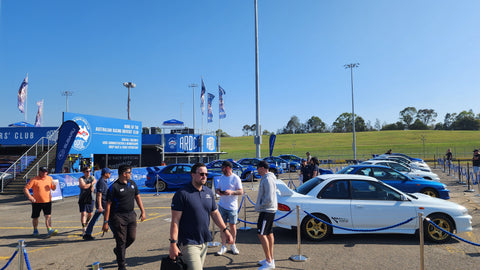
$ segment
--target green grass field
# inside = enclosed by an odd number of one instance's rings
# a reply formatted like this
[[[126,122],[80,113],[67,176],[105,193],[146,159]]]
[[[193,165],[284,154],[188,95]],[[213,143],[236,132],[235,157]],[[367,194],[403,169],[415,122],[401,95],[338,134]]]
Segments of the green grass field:
[[[368,159],[373,154],[383,154],[390,148],[394,152],[404,153],[429,160],[444,155],[447,148],[451,148],[455,158],[471,158],[473,149],[480,148],[480,131],[462,131],[409,130],[405,131],[386,131],[356,132],[357,159]],[[277,135],[273,155],[288,154],[295,154],[304,158],[307,151],[320,159],[353,159],[352,142],[353,138],[352,133],[316,133],[314,134],[295,134]],[[220,157],[238,159],[246,157],[255,157],[256,153],[253,136],[244,136],[240,137],[221,137],[220,151],[228,153]],[[262,136],[261,157],[269,156],[269,136]]]

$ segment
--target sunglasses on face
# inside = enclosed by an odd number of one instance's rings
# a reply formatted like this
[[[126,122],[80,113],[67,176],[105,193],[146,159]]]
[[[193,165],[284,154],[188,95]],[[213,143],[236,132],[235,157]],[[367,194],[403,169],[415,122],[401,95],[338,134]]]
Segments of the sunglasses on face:
[[[199,174],[201,176],[206,176],[209,174],[207,173],[196,173]]]

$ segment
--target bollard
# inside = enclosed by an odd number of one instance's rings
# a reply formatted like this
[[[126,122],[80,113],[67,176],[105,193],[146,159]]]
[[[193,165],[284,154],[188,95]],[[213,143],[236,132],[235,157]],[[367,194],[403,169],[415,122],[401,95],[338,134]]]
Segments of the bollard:
[[[214,241],[215,237],[214,223],[213,221],[209,222],[211,223],[211,230],[212,242],[208,242],[207,245],[209,248],[212,247],[217,247],[221,245],[221,243],[217,242]],[[228,227],[228,224],[227,225]]]
[[[419,214],[418,212],[419,220],[419,228],[420,246],[420,269],[423,270],[424,270],[424,233],[423,218],[423,214],[421,211]]]
[[[244,202],[243,206],[244,210],[244,226],[237,229],[240,230],[246,231],[251,229],[251,227],[248,227],[246,224],[246,201],[245,199],[246,193],[244,192],[242,200]]]
[[[24,269],[23,267],[25,263],[25,259],[23,251],[25,247],[25,243],[24,240],[19,240],[18,245],[18,250],[19,260],[18,262],[19,270],[23,270]]]
[[[300,208],[297,204],[296,208],[297,214],[297,247],[298,255],[294,255],[290,256],[290,260],[294,261],[295,262],[303,262],[307,260],[307,257],[301,255],[301,235],[300,230],[301,232],[300,223]]]
[[[100,267],[100,263],[98,262],[94,262],[92,265],[92,270],[101,270],[104,269]]]
[[[159,196],[158,187],[158,178],[159,178],[157,173],[156,177],[156,181],[155,185],[156,193],[154,196]]]
[[[467,192],[475,192],[473,191],[475,190],[471,189],[470,180],[469,163],[468,162],[467,165],[467,190],[464,191]]]

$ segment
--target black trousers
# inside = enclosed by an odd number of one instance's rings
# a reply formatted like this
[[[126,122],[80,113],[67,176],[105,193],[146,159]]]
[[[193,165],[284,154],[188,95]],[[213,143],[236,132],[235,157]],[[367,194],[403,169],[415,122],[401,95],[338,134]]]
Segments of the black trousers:
[[[114,213],[109,219],[109,225],[112,229],[116,243],[115,254],[117,258],[117,263],[119,267],[125,267],[125,257],[126,249],[135,241],[136,235],[136,231],[137,223],[135,210],[127,213]]]

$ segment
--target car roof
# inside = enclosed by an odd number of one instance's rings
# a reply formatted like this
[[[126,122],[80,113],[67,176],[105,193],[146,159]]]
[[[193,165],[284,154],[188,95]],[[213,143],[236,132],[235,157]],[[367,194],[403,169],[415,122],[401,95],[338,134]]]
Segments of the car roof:
[[[353,174],[323,174],[316,177],[325,180],[369,180],[377,182],[380,182],[377,179],[369,176]],[[382,166],[380,167],[384,167],[386,166]]]

